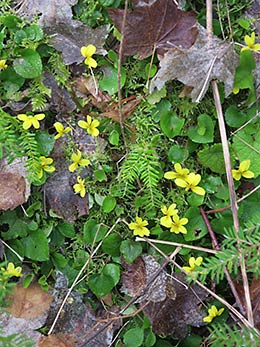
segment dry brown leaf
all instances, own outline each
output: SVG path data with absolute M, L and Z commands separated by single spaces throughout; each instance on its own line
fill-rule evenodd
M 42 336 L 39 341 L 38 343 L 38 347 L 76 347 L 76 345 L 72 338 L 68 335 L 62 334 L 53 335 L 55 334 L 47 336 Z
M 12 295 L 7 298 L 13 303 L 8 307 L 8 311 L 15 317 L 18 317 L 27 319 L 34 318 L 44 315 L 49 309 L 50 305 L 52 301 L 52 296 L 45 291 L 44 292 L 37 283 L 33 283 L 27 288 L 23 288 L 20 284 L 15 287 Z
M 158 0 L 152 1 L 132 0 L 132 11 L 127 11 L 126 22 L 124 29 L 123 55 L 133 55 L 138 54 L 139 58 L 143 59 L 150 55 L 155 48 L 159 54 L 163 54 L 169 48 L 178 46 L 188 48 L 194 43 L 197 33 L 195 14 L 192 12 L 185 12 L 178 9 L 176 3 L 172 0 Z M 122 33 L 122 26 L 124 10 L 116 9 L 110 9 L 109 14 L 118 30 Z
M 233 48 L 233 44 L 223 41 L 214 36 L 211 41 L 208 37 L 207 31 L 202 26 L 198 25 L 199 31 L 196 42 L 188 49 L 182 49 L 178 48 L 169 50 L 160 60 L 160 68 L 158 72 L 151 82 L 151 88 L 152 92 L 156 88 L 160 90 L 167 81 L 176 79 L 188 86 L 193 88 L 191 92 L 192 101 L 199 102 L 205 94 L 211 81 L 215 79 L 224 83 L 225 87 L 225 95 L 227 96 L 233 91 L 233 82 L 235 70 L 238 63 L 238 57 Z

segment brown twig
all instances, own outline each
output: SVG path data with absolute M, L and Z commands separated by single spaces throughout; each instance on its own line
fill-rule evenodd
M 237 244 L 239 250 L 240 248 L 240 240 L 238 236 L 239 229 L 238 208 L 236 200 L 236 196 L 232 174 L 230 156 L 225 125 L 223 113 L 220 98 L 217 82 L 212 80 L 212 86 L 215 105 L 218 117 L 218 121 L 221 139 L 224 158 L 228 185 L 231 205 L 231 209 L 233 218 L 233 222 L 237 237 Z M 254 326 L 253 314 L 251 301 L 250 297 L 249 286 L 246 270 L 245 261 L 241 251 L 240 253 L 240 266 L 246 302 L 246 311 L 248 320 L 251 326 Z M 212 0 L 206 0 L 207 22 L 207 29 L 210 38 L 212 35 Z

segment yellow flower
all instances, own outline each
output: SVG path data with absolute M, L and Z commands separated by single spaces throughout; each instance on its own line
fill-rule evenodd
M 194 271 L 196 266 L 200 266 L 203 260 L 203 258 L 201 257 L 196 258 L 192 257 L 190 258 L 189 259 L 189 265 L 190 265 L 189 267 L 185 266 L 183 266 L 183 268 L 186 272 L 190 272 L 189 273 Z
M 23 121 L 23 127 L 26 131 L 28 129 L 32 126 L 36 129 L 38 129 L 40 126 L 39 120 L 41 120 L 45 118 L 45 115 L 43 114 L 38 114 L 34 116 L 30 115 L 30 116 L 25 115 L 27 114 L 20 114 L 16 117 L 20 120 Z
M 74 191 L 76 194 L 80 194 L 80 195 L 82 198 L 85 197 L 86 193 L 85 182 L 80 176 L 77 177 L 77 181 L 78 183 L 74 185 L 73 186 Z
M 218 310 L 215 305 L 212 305 L 208 310 L 208 316 L 204 317 L 203 320 L 205 322 L 210 323 L 215 317 L 219 316 L 223 313 L 224 309 L 225 308 L 222 308 Z
M 188 219 L 186 218 L 181 218 L 176 214 L 177 215 L 173 215 L 172 218 L 171 224 L 170 224 L 166 227 L 170 228 L 170 231 L 175 233 L 177 234 L 181 233 L 186 234 L 187 232 L 186 228 L 182 225 L 186 225 L 188 223 Z
M 64 128 L 63 124 L 59 122 L 55 122 L 54 124 L 55 130 L 56 128 L 57 133 L 54 138 L 55 139 L 57 139 L 64 136 L 66 134 L 71 131 L 71 128 L 70 127 Z
M 97 63 L 95 59 L 92 58 L 96 51 L 96 47 L 94 45 L 90 44 L 87 46 L 85 46 L 81 47 L 81 53 L 84 58 L 87 58 L 84 61 L 85 64 L 90 68 L 95 68 L 97 67 Z
M 180 187 L 185 188 L 186 192 L 190 190 L 195 193 L 199 195 L 205 195 L 205 191 L 202 187 L 198 187 L 198 185 L 201 179 L 201 177 L 199 174 L 191 173 L 190 173 L 185 180 L 177 178 L 175 181 L 175 184 Z
M 46 158 L 45 156 L 41 156 L 40 159 L 40 170 L 38 174 L 38 178 L 41 179 L 43 175 L 44 171 L 50 173 L 54 172 L 55 171 L 55 167 L 52 165 L 51 164 L 53 163 L 53 159 L 51 158 Z
M 252 171 L 248 170 L 250 166 L 251 161 L 249 160 L 245 160 L 241 162 L 238 169 L 233 169 L 232 171 L 232 175 L 235 180 L 240 180 L 242 176 L 246 178 L 252 178 L 254 177 L 254 173 Z
M 6 64 L 6 61 L 7 60 L 4 59 L 0 60 L 0 71 L 5 69 L 9 66 Z
M 260 49 L 260 45 L 259 43 L 255 44 L 255 32 L 252 32 L 251 36 L 247 35 L 245 35 L 244 40 L 244 41 L 247 46 L 242 48 L 241 51 L 247 50 L 250 49 L 255 51 L 259 51 Z
M 184 180 L 188 177 L 189 171 L 189 169 L 184 168 L 183 169 L 179 163 L 175 163 L 174 166 L 176 172 L 172 171 L 169 171 L 164 174 L 164 178 L 169 179 L 175 179 L 179 178 Z
M 93 121 L 92 119 L 88 114 L 87 116 L 87 122 L 82 120 L 78 121 L 78 125 L 82 128 L 87 130 L 87 133 L 91 135 L 93 137 L 95 137 L 99 135 L 99 130 L 97 128 L 100 123 L 99 121 L 95 119 Z
M 160 218 L 160 224 L 166 227 L 168 227 L 170 226 L 172 222 L 171 217 L 172 216 L 176 215 L 178 212 L 178 210 L 174 208 L 177 206 L 174 203 L 170 205 L 168 209 L 166 206 L 162 206 L 161 210 L 164 215 L 165 213 L 165 216 Z
M 74 153 L 71 155 L 71 159 L 73 162 L 69 167 L 69 171 L 72 172 L 74 172 L 80 166 L 88 166 L 90 163 L 91 162 L 87 159 L 82 159 L 82 153 L 78 150 L 77 149 L 77 153 L 78 154 Z
M 3 270 L 3 275 L 10 277 L 15 276 L 15 277 L 19 277 L 22 276 L 22 272 L 21 274 L 22 268 L 20 267 L 16 267 L 16 269 L 14 265 L 11 261 L 10 263 L 8 263 L 7 269 L 1 268 L 2 272 Z
M 129 224 L 129 228 L 132 230 L 134 235 L 137 235 L 141 237 L 145 236 L 149 236 L 150 234 L 150 232 L 148 228 L 145 227 L 149 224 L 148 223 L 145 219 L 143 222 L 142 218 L 141 218 L 137 216 L 136 218 L 136 222 L 132 222 Z

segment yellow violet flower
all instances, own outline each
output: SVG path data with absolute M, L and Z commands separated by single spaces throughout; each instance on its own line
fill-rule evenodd
M 77 153 L 73 153 L 71 156 L 71 160 L 74 162 L 69 166 L 69 171 L 72 172 L 73 172 L 78 169 L 79 166 L 88 166 L 90 163 L 91 162 L 87 159 L 82 159 L 82 153 L 78 150 L 77 149 Z
M 1 268 L 2 272 L 3 270 L 3 275 L 10 277 L 14 277 L 12 276 L 18 277 L 22 276 L 22 272 L 21 274 L 22 268 L 20 267 L 15 267 L 13 263 L 11 262 L 9 263 L 8 264 L 7 269 Z
M 184 180 L 188 177 L 189 171 L 189 169 L 183 168 L 182 167 L 179 163 L 175 163 L 174 166 L 175 172 L 173 171 L 169 171 L 164 174 L 164 178 L 169 179 L 175 179 L 179 178 Z
M 75 194 L 80 194 L 80 195 L 82 198 L 85 197 L 86 193 L 85 182 L 79 175 L 77 178 L 77 182 L 79 183 L 73 185 L 73 187 Z
M 55 140 L 59 138 L 64 136 L 66 134 L 71 131 L 71 128 L 70 127 L 64 128 L 63 124 L 59 122 L 55 122 L 54 124 L 55 130 L 56 128 L 57 133 L 54 138 Z
M 136 222 L 132 222 L 129 224 L 129 228 L 132 230 L 134 235 L 137 235 L 141 237 L 145 236 L 149 236 L 150 234 L 150 232 L 148 228 L 145 227 L 149 224 L 148 223 L 145 219 L 143 222 L 142 218 L 141 218 L 137 216 L 136 218 Z
M 94 45 L 90 44 L 87 46 L 85 46 L 81 47 L 81 53 L 84 58 L 85 58 L 84 63 L 90 68 L 95 68 L 97 67 L 97 63 L 95 59 L 92 58 L 96 51 L 96 47 Z
M 251 162 L 250 160 L 245 160 L 241 162 L 238 169 L 233 169 L 232 171 L 232 175 L 235 180 L 240 180 L 242 176 L 246 178 L 252 178 L 254 177 L 254 173 L 252 171 L 248 170 L 250 166 Z
M 170 205 L 168 209 L 166 206 L 162 206 L 161 210 L 164 215 L 165 213 L 165 216 L 160 218 L 160 224 L 166 227 L 169 227 L 171 225 L 172 221 L 171 216 L 173 216 L 177 214 L 178 212 L 178 210 L 174 208 L 176 208 L 176 204 L 174 203 Z
M 38 178 L 41 179 L 43 176 L 44 171 L 50 173 L 54 172 L 55 171 L 55 167 L 51 164 L 53 164 L 53 159 L 51 158 L 46 158 L 45 156 L 41 156 L 40 159 L 40 170 L 38 174 Z
M 186 272 L 190 272 L 189 273 L 194 271 L 196 266 L 200 266 L 203 260 L 203 258 L 202 257 L 198 257 L 196 258 L 192 257 L 190 258 L 189 259 L 189 265 L 191 266 L 187 267 L 189 266 L 183 266 L 183 268 Z
M 168 227 L 169 227 L 171 232 L 173 232 L 177 234 L 181 233 L 186 234 L 187 232 L 186 228 L 182 225 L 186 225 L 188 223 L 188 219 L 186 218 L 180 218 L 177 214 L 172 216 L 172 220 Z
M 33 115 L 28 116 L 25 114 L 20 114 L 16 117 L 20 120 L 23 121 L 23 128 L 26 130 L 30 128 L 32 126 L 36 129 L 38 129 L 40 126 L 39 120 L 43 120 L 45 117 L 45 115 L 43 114 L 39 114 L 32 116 Z
M 246 45 L 246 47 L 244 47 L 240 50 L 242 51 L 250 49 L 255 51 L 259 51 L 260 49 L 260 45 L 259 43 L 255 44 L 255 32 L 252 32 L 251 36 L 247 35 L 245 35 L 244 40 L 244 41 Z
M 0 71 L 5 69 L 9 66 L 6 64 L 6 61 L 7 60 L 4 59 L 0 60 Z
M 95 119 L 93 121 L 92 119 L 88 114 L 87 116 L 87 122 L 82 120 L 78 121 L 78 125 L 82 128 L 87 130 L 87 133 L 91 135 L 93 137 L 95 137 L 99 135 L 99 130 L 97 128 L 100 123 L 99 121 Z
M 219 316 L 223 313 L 224 309 L 225 308 L 222 308 L 218 310 L 215 305 L 212 305 L 208 310 L 208 316 L 204 317 L 203 320 L 205 322 L 210 323 L 215 317 Z
M 180 187 L 185 188 L 186 192 L 190 190 L 195 193 L 199 195 L 205 195 L 205 191 L 202 187 L 198 187 L 198 185 L 201 179 L 201 177 L 199 174 L 191 173 L 190 173 L 186 179 L 181 179 L 177 178 L 175 181 L 175 184 Z

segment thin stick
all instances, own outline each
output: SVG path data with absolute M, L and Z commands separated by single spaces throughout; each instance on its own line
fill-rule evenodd
M 160 240 L 156 240 L 143 237 L 144 238 L 138 237 L 136 237 L 135 241 L 147 242 L 169 245 L 176 246 L 178 247 L 192 249 L 205 252 L 214 254 L 218 253 L 218 251 L 206 248 L 199 247 L 191 245 L 184 244 L 173 242 Z
M 4 241 L 0 239 L 0 242 L 12 252 L 16 255 L 21 262 L 23 261 L 23 257 L 22 257 L 11 247 Z
M 122 25 L 121 38 L 119 50 L 118 59 L 118 106 L 120 125 L 121 131 L 126 152 L 128 152 L 128 148 L 124 128 L 123 119 L 122 106 L 121 81 L 121 68 L 123 52 L 124 35 L 125 29 L 126 20 L 128 4 L 128 0 L 125 0 L 124 15 L 123 13 Z
M 225 125 L 220 98 L 217 82 L 212 80 L 213 97 L 214 95 L 215 105 L 218 117 L 218 121 L 221 139 L 224 158 L 229 191 L 234 228 L 236 232 L 237 238 L 237 243 L 239 249 L 240 247 L 240 241 L 238 235 L 239 229 L 238 208 L 237 204 L 233 178 L 232 176 L 230 156 Z M 245 294 L 246 304 L 247 317 L 250 325 L 254 326 L 253 313 L 249 289 L 249 285 L 246 271 L 245 260 L 240 251 L 240 264 L 243 286 Z M 212 35 L 212 0 L 206 0 L 207 22 L 207 29 L 209 36 Z
M 227 267 L 225 267 L 224 272 L 225 270 L 225 275 L 229 284 L 231 290 L 241 313 L 245 314 L 245 312 L 244 308 L 237 291 L 235 287 Z M 202 217 L 210 235 L 213 242 L 213 246 L 216 250 L 221 251 L 221 249 L 219 245 L 214 232 L 211 226 L 207 216 L 205 212 L 202 207 L 203 206 L 200 206 L 200 210 Z
M 103 241 L 102 239 L 96 248 L 95 248 L 88 258 L 85 264 L 84 264 L 74 280 L 65 297 L 58 311 L 50 329 L 48 333 L 49 336 L 52 333 L 55 326 L 59 317 L 66 302 L 71 293 L 78 281 L 81 275 L 88 265 L 93 256 L 95 255 L 101 246 Z M 106 238 L 112 231 L 115 227 L 121 220 L 121 218 L 118 218 L 114 225 L 109 229 L 104 238 Z

